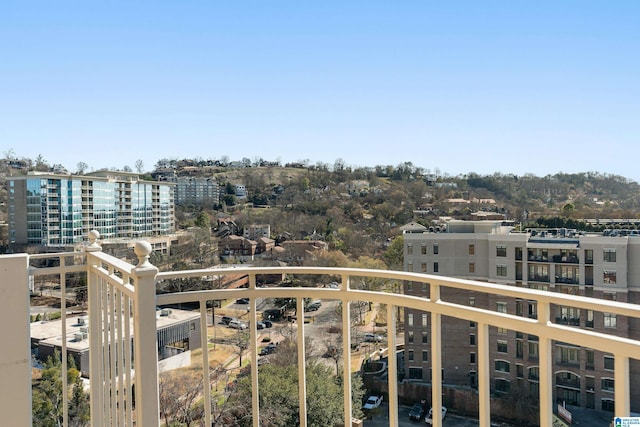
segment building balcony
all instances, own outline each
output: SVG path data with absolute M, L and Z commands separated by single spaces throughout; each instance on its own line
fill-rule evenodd
M 258 301 L 273 298 L 295 299 L 297 307 L 304 307 L 305 298 L 337 302 L 341 316 L 342 337 L 335 345 L 342 350 L 342 363 L 336 365 L 342 379 L 342 417 L 335 425 L 352 425 L 351 368 L 352 364 L 351 307 L 365 301 L 384 306 L 388 331 L 396 331 L 396 314 L 400 308 L 429 312 L 431 329 L 428 346 L 432 371 L 432 406 L 437 414 L 443 405 L 442 345 L 445 340 L 440 326 L 444 316 L 475 322 L 476 330 L 478 422 L 480 427 L 491 427 L 491 378 L 494 368 L 489 337 L 490 328 L 498 326 L 536 337 L 539 361 L 539 426 L 553 426 L 554 397 L 553 343 L 558 341 L 609 353 L 615 358 L 614 389 L 616 416 L 630 416 L 629 360 L 640 354 L 640 341 L 550 323 L 553 306 L 568 306 L 640 318 L 640 308 L 635 305 L 546 292 L 523 288 L 398 271 L 342 268 L 298 267 L 228 267 L 215 269 L 215 277 L 246 275 L 249 287 L 156 294 L 157 285 L 165 281 L 198 279 L 212 276 L 212 269 L 161 272 L 148 261 L 152 246 L 146 242 L 135 243 L 136 265 L 103 253 L 99 245 L 97 232 L 91 232 L 83 251 L 52 254 L 16 254 L 0 256 L 0 268 L 3 273 L 3 297 L 0 301 L 0 319 L 6 326 L 5 341 L 12 344 L 3 349 L 3 362 L 0 366 L 0 408 L 5 426 L 32 426 L 31 401 L 31 365 L 28 292 L 29 284 L 41 277 L 60 276 L 60 293 L 65 294 L 65 275 L 86 273 L 88 294 L 89 376 L 92 426 L 160 427 L 157 307 L 190 305 L 202 331 L 207 331 L 210 301 L 248 299 L 246 318 L 251 326 L 258 324 Z M 533 319 L 443 300 L 438 296 L 444 290 L 456 289 L 537 302 L 538 317 Z M 297 344 L 297 368 L 300 426 L 307 426 L 308 409 L 306 382 L 305 321 L 291 326 L 291 337 Z M 368 291 L 357 287 L 363 278 L 394 282 L 429 283 L 430 299 L 390 291 Z M 339 278 L 338 287 L 257 287 L 258 278 L 265 275 L 323 277 L 326 282 Z M 388 357 L 385 401 L 389 402 L 388 425 L 398 427 L 398 382 L 399 369 L 396 357 Z M 253 427 L 261 426 L 261 415 L 269 410 L 260 406 L 258 364 L 253 362 L 247 369 L 251 383 L 250 416 Z M 200 382 L 201 401 L 213 403 L 202 405 L 200 424 L 213 426 L 217 408 L 214 384 L 209 380 Z M 243 353 L 251 360 L 259 360 L 258 328 L 249 328 L 249 341 Z M 393 354 L 402 344 L 395 333 L 388 333 L 382 353 Z M 210 367 L 209 352 L 204 351 L 198 373 L 204 380 L 215 376 Z M 60 341 L 63 366 L 67 365 L 68 343 L 65 339 Z M 61 299 L 62 319 L 71 317 L 65 299 Z M 210 345 L 206 332 L 199 337 L 201 349 Z M 69 426 L 69 411 L 64 409 L 61 425 Z M 71 398 L 63 393 L 62 408 L 68 408 Z M 441 427 L 443 422 L 436 416 L 432 424 Z M 62 321 L 62 336 L 67 336 L 66 324 Z M 66 385 L 66 374 L 60 380 Z

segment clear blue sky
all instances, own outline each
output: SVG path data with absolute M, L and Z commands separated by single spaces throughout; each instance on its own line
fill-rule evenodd
M 640 1 L 427 1 L 101 1 L 4 1 L 0 1 L 0 155 L 12 150 L 20 157 L 43 158 L 73 170 L 81 160 L 93 168 L 131 166 L 140 158 L 148 171 L 160 158 L 256 159 L 334 163 L 337 158 L 352 166 L 396 165 L 404 162 L 454 175 L 470 172 L 481 173 L 545 174 L 596 171 L 640 179 Z

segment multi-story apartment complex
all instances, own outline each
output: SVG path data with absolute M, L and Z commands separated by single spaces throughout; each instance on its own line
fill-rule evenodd
M 216 205 L 220 203 L 220 190 L 219 185 L 214 177 L 197 177 L 182 176 L 174 178 L 176 185 L 176 204 L 197 203 L 206 203 L 212 205 Z
M 137 174 L 123 172 L 99 171 L 78 177 L 70 174 L 30 173 L 26 176 L 12 177 L 8 182 L 9 208 L 9 243 L 16 245 L 64 246 L 81 242 L 90 230 L 97 230 L 103 238 L 136 238 L 146 236 L 166 235 L 175 232 L 174 183 L 142 181 Z
M 415 223 L 404 226 L 404 270 L 508 285 L 631 303 L 640 303 L 640 237 L 636 232 L 588 234 L 564 229 L 515 232 L 513 227 L 501 221 L 464 221 L 450 220 L 442 226 L 427 228 Z M 556 341 L 553 346 L 554 398 L 559 402 L 599 410 L 614 411 L 614 360 L 613 355 Z M 526 392 L 534 399 L 538 396 L 539 365 L 538 360 L 538 337 L 496 326 L 490 328 L 491 390 L 495 394 Z M 442 322 L 442 344 L 443 383 L 457 386 L 477 387 L 476 322 L 446 317 Z M 582 310 L 568 306 L 553 306 L 549 319 L 557 324 L 635 339 L 640 338 L 640 326 L 637 321 L 605 312 Z M 405 357 L 406 377 L 419 381 L 431 382 L 429 350 L 430 318 L 427 312 L 405 310 Z M 499 295 L 475 294 L 471 291 L 444 290 L 441 299 L 525 317 L 538 318 L 536 302 Z M 640 412 L 640 361 L 630 360 L 631 411 Z M 406 294 L 429 296 L 428 285 L 404 284 Z

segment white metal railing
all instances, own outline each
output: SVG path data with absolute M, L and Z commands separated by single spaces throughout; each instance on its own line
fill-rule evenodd
M 262 298 L 296 298 L 299 307 L 303 307 L 303 298 L 337 300 L 342 302 L 344 377 L 343 394 L 345 420 L 351 420 L 351 364 L 349 315 L 351 301 L 368 301 L 387 305 L 388 331 L 395 331 L 395 312 L 398 306 L 431 312 L 432 393 L 434 413 L 440 413 L 442 404 L 441 359 L 441 315 L 477 322 L 479 418 L 480 426 L 490 427 L 490 385 L 489 326 L 496 326 L 539 336 L 540 426 L 553 426 L 553 375 L 552 342 L 559 341 L 611 353 L 615 356 L 615 412 L 617 416 L 628 416 L 630 412 L 629 360 L 640 355 L 640 341 L 553 323 L 550 315 L 552 305 L 568 306 L 631 317 L 640 318 L 640 307 L 636 305 L 465 280 L 407 272 L 343 268 L 288 267 L 248 268 L 239 267 L 160 272 L 147 261 L 152 248 L 147 242 L 139 242 L 134 249 L 139 261 L 135 266 L 101 252 L 94 233 L 84 253 L 72 253 L 6 256 L 0 257 L 0 268 L 8 271 L 7 277 L 24 285 L 22 292 L 26 291 L 29 276 L 59 274 L 63 296 L 65 274 L 86 271 L 88 276 L 90 331 L 91 421 L 93 426 L 122 426 L 155 427 L 159 425 L 158 377 L 156 331 L 156 306 L 199 302 L 201 330 L 206 332 L 206 301 L 242 298 L 250 298 L 249 323 L 256 325 L 256 300 Z M 538 308 L 537 320 L 441 300 L 441 288 L 453 288 L 536 301 Z M 208 290 L 156 295 L 156 284 L 162 280 L 232 275 L 248 274 L 249 288 Z M 256 276 L 266 274 L 339 275 L 341 282 L 339 288 L 277 287 L 260 288 L 256 286 Z M 430 284 L 430 298 L 351 288 L 351 279 L 362 277 Z M 297 335 L 301 426 L 306 426 L 304 322 L 298 322 Z M 1 384 L 0 407 L 4 413 L 24 412 L 25 404 L 9 407 L 3 398 L 19 390 L 26 393 L 23 376 L 19 376 Z M 251 365 L 253 426 L 259 427 L 259 411 L 257 363 Z M 398 426 L 398 397 L 396 381 L 389 381 L 389 426 Z M 258 353 L 256 328 L 250 328 L 250 358 L 257 361 Z M 58 259 L 58 267 L 27 267 L 33 259 Z M 397 379 L 396 359 L 389 356 L 388 378 Z M 203 351 L 203 378 L 210 378 L 208 352 Z M 25 425 L 31 414 L 15 414 L 16 425 Z M 205 405 L 205 425 L 211 425 L 212 415 L 210 405 Z M 394 333 L 389 333 L 388 348 L 395 348 L 399 344 Z M 29 342 L 23 328 L 18 328 L 17 342 Z M 202 391 L 205 402 L 210 402 L 211 387 L 205 386 Z M 207 349 L 207 335 L 203 331 L 201 345 Z M 66 301 L 61 298 L 61 309 L 65 317 Z M 435 416 L 433 425 L 440 426 L 442 421 Z M 22 401 L 31 402 L 30 397 L 22 395 Z M 135 382 L 135 397 L 129 392 Z M 66 364 L 66 351 L 63 346 L 62 356 Z M 65 409 L 64 417 L 66 426 L 68 414 Z M 7 368 L 1 365 L 3 375 Z

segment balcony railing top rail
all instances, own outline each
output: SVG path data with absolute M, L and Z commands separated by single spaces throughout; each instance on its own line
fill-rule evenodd
M 640 341 L 559 324 L 551 322 L 552 305 L 565 306 L 640 318 L 640 307 L 636 305 L 516 287 L 409 272 L 364 269 L 305 267 L 233 267 L 160 272 L 148 262 L 151 245 L 141 241 L 134 249 L 139 262 L 134 265 L 101 252 L 96 235 L 91 235 L 91 243 L 81 252 L 0 257 L 0 266 L 9 265 L 12 278 L 26 284 L 30 277 L 59 274 L 64 294 L 64 275 L 84 271 L 88 274 L 90 321 L 92 325 L 122 325 L 114 328 L 90 328 L 92 425 L 134 425 L 144 427 L 159 425 L 157 352 L 155 326 L 156 306 L 192 302 L 199 302 L 202 329 L 206 331 L 206 301 L 219 299 L 250 298 L 249 320 L 254 325 L 256 321 L 256 298 L 296 298 L 299 307 L 303 307 L 303 298 L 342 300 L 342 322 L 348 322 L 350 302 L 362 300 L 386 304 L 390 330 L 395 330 L 395 311 L 397 306 L 430 312 L 433 337 L 431 341 L 433 404 L 437 414 L 442 404 L 441 357 L 441 315 L 477 322 L 478 329 L 478 381 L 480 426 L 490 426 L 490 391 L 489 326 L 498 326 L 537 336 L 540 341 L 540 425 L 551 427 L 553 374 L 551 351 L 553 341 L 560 341 L 612 353 L 615 357 L 615 403 L 617 416 L 630 414 L 629 387 L 629 359 L 640 355 Z M 454 303 L 439 297 L 442 287 L 537 301 L 537 320 L 482 308 Z M 248 288 L 206 290 L 156 295 L 157 284 L 166 280 L 223 276 L 247 275 Z M 257 275 L 314 275 L 340 277 L 339 288 L 295 287 L 257 287 Z M 351 286 L 360 277 L 429 284 L 430 298 L 391 292 L 372 291 Z M 344 420 L 351 420 L 350 339 L 348 324 L 343 328 L 344 380 Z M 300 322 L 297 334 L 299 352 L 300 412 L 301 425 L 306 426 L 304 355 L 304 323 Z M 253 426 L 259 426 L 259 412 L 257 364 L 252 364 L 253 398 Z M 397 408 L 397 389 L 394 381 L 388 383 L 390 408 Z M 250 355 L 257 360 L 256 330 L 251 328 Z M 389 358 L 389 378 L 396 378 L 397 370 L 395 358 Z M 203 352 L 203 376 L 209 378 L 207 352 Z M 135 415 L 133 415 L 130 385 L 135 381 Z M 398 426 L 398 413 L 391 409 L 390 426 Z M 396 334 L 389 334 L 389 348 L 396 348 Z M 211 425 L 211 408 L 205 411 L 205 422 Z M 210 401 L 209 388 L 203 387 L 204 401 Z M 131 354 L 141 355 L 131 366 Z M 133 318 L 133 331 L 127 327 L 129 318 Z M 207 344 L 207 336 L 203 334 L 203 349 Z M 127 348 L 125 343 L 134 342 L 134 348 Z M 435 418 L 434 425 L 441 425 L 441 421 Z M 115 369 L 122 363 L 126 369 Z M 20 338 L 28 343 L 28 335 Z M 34 261 L 43 266 L 30 265 Z M 66 309 L 63 297 L 62 310 Z

